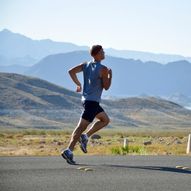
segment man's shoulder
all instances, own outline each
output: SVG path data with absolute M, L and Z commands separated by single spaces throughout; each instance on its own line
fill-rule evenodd
M 104 70 L 108 68 L 106 66 L 101 64 L 101 69 Z
M 84 65 L 88 64 L 88 61 L 84 61 L 83 63 L 82 61 L 82 65 Z
M 89 65 L 93 62 L 91 61 L 85 61 L 84 60 L 83 65 Z
M 85 65 L 86 67 L 88 63 L 89 62 L 85 61 L 81 63 L 81 65 L 84 69 Z

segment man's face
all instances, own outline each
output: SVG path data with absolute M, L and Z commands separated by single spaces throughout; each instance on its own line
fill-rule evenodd
M 101 61 L 102 60 L 105 58 L 105 53 L 103 49 L 101 49 L 98 53 L 97 55 Z

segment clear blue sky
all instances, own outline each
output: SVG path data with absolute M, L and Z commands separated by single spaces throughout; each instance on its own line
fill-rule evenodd
M 105 48 L 112 47 L 117 49 L 136 50 L 160 53 L 165 53 L 180 54 L 186 56 L 191 56 L 191 0 L 0 0 L 0 30 L 6 28 L 14 32 L 20 33 L 30 37 L 33 39 L 46 39 L 48 38 L 56 41 L 71 42 L 80 45 L 85 45 L 90 46 L 95 43 L 102 44 Z

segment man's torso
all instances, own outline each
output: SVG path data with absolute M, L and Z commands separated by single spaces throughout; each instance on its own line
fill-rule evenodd
M 95 62 L 91 61 L 89 62 L 84 64 L 83 67 L 83 73 L 84 81 L 83 90 L 82 101 L 87 101 L 85 100 L 100 102 L 101 98 L 101 96 L 103 89 L 102 84 L 102 80 L 100 76 L 100 72 L 103 67 L 105 67 L 99 62 Z

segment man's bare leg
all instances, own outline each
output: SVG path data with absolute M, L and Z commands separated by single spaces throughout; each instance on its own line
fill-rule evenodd
M 89 137 L 94 134 L 94 133 L 98 131 L 107 125 L 108 125 L 109 121 L 110 121 L 108 115 L 104 112 L 102 112 L 97 115 L 96 116 L 97 120 L 98 119 L 100 120 L 98 121 L 92 125 L 92 127 L 88 130 L 86 134 L 87 134 L 88 138 Z
M 87 127 L 90 123 L 90 122 L 86 120 L 81 118 L 77 126 L 74 130 L 72 134 L 72 136 L 69 144 L 68 147 L 71 151 L 73 151 L 76 144 L 80 137 L 83 132 L 84 131 L 85 131 Z

